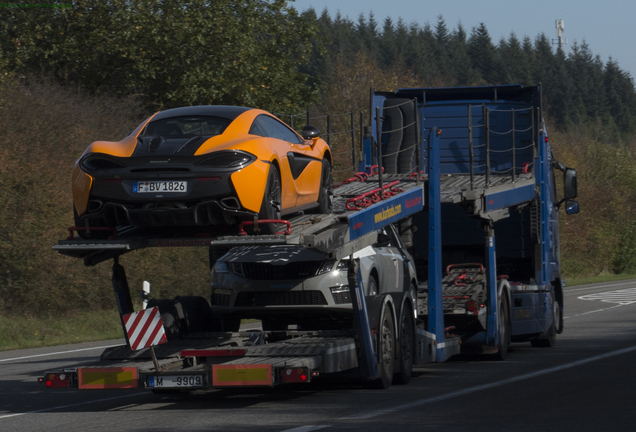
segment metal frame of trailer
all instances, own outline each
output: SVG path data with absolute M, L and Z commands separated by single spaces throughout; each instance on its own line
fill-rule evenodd
M 164 384 L 187 376 L 195 384 L 191 388 L 208 387 L 279 385 L 288 382 L 307 382 L 319 375 L 354 370 L 360 378 L 372 379 L 378 376 L 374 338 L 371 333 L 370 320 L 361 276 L 354 260 L 350 260 L 349 274 L 354 317 L 354 328 L 348 332 L 308 332 L 288 330 L 284 334 L 290 338 L 263 345 L 263 334 L 255 332 L 196 334 L 182 340 L 172 341 L 154 348 L 154 354 L 159 360 L 157 364 L 150 361 L 150 349 L 133 352 L 126 346 L 106 350 L 102 355 L 102 360 L 111 364 L 108 368 L 86 368 L 46 373 L 52 386 L 90 388 L 127 388 L 143 386 L 156 389 L 157 379 Z M 242 245 L 299 245 L 319 251 L 329 258 L 340 259 L 376 242 L 378 229 L 421 211 L 424 200 L 421 179 L 403 179 L 392 196 L 361 210 L 346 211 L 345 202 L 379 187 L 372 177 L 363 183 L 353 183 L 337 188 L 334 195 L 334 213 L 329 215 L 303 215 L 291 218 L 289 233 L 273 235 L 223 235 L 211 237 L 152 237 L 132 230 L 110 240 L 83 240 L 75 237 L 60 241 L 52 248 L 64 255 L 83 259 L 88 266 L 113 258 L 112 284 L 121 317 L 134 311 L 124 268 L 118 262 L 118 256 L 131 251 L 151 247 L 219 246 L 228 247 Z M 445 360 L 435 349 L 436 335 L 417 327 L 415 333 L 414 364 Z M 445 342 L 453 353 L 459 352 L 459 340 Z M 387 304 L 395 309 L 394 302 L 385 295 L 380 301 L 382 307 Z

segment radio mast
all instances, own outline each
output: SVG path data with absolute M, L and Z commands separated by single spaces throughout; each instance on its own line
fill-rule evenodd
M 566 38 L 564 43 L 564 39 L 563 37 L 564 25 L 564 20 L 556 20 L 557 39 L 556 42 L 558 46 L 559 49 L 563 49 L 563 45 L 566 44 L 567 46 L 567 40 Z M 555 41 L 553 38 L 552 42 L 555 43 Z

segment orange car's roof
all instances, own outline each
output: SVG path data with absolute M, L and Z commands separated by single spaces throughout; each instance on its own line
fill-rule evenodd
M 235 119 L 244 112 L 255 109 L 252 108 L 232 106 L 212 105 L 208 105 L 204 106 L 198 106 L 184 107 L 171 109 L 157 113 L 153 118 L 152 121 L 160 120 L 168 118 L 185 116 L 198 115 L 212 116 L 224 118 L 231 121 Z

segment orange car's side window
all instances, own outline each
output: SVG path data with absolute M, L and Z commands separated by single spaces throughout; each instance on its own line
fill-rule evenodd
M 249 132 L 257 135 L 270 137 L 284 140 L 293 144 L 304 144 L 304 141 L 294 132 L 285 125 L 274 118 L 264 115 L 259 115 L 254 121 Z

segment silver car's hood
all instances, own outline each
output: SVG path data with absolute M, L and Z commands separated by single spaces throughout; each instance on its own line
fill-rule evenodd
M 283 265 L 295 262 L 322 261 L 325 259 L 324 255 L 318 252 L 297 246 L 279 245 L 281 246 L 246 246 L 234 247 L 225 255 L 221 259 L 220 261 L 240 263 L 244 262 L 251 263 L 269 263 L 273 265 Z

